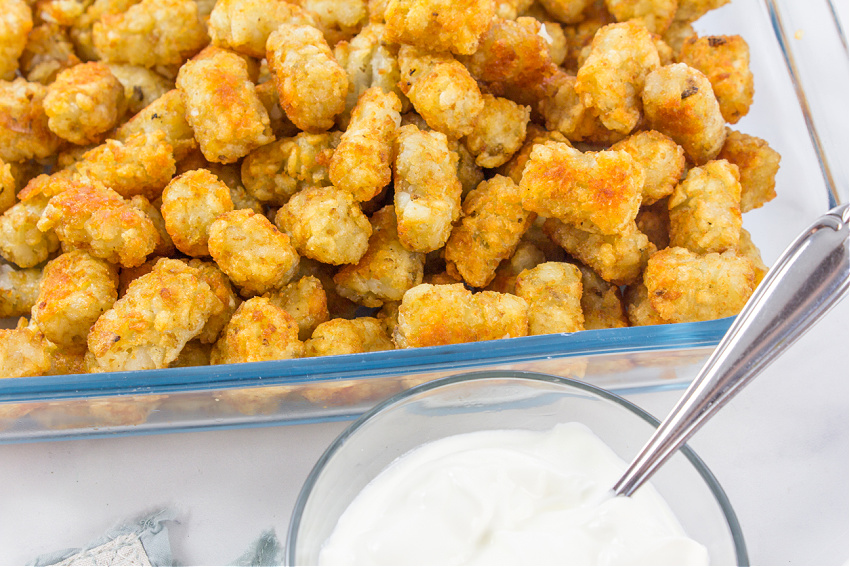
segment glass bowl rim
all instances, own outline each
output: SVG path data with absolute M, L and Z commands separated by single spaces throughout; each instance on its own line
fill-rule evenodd
M 660 425 L 660 421 L 637 405 L 610 391 L 582 381 L 533 371 L 501 370 L 485 370 L 460 373 L 426 382 L 402 391 L 380 402 L 346 427 L 323 452 L 309 473 L 299 492 L 289 523 L 284 556 L 286 565 L 295 565 L 294 546 L 304 510 L 319 476 L 330 461 L 350 437 L 360 430 L 363 425 L 385 410 L 421 393 L 467 381 L 501 378 L 533 381 L 565 385 L 614 403 L 629 411 L 655 428 Z M 750 565 L 742 529 L 729 499 L 719 482 L 701 458 L 686 444 L 679 449 L 702 478 L 719 505 L 732 535 L 737 565 L 742 566 Z

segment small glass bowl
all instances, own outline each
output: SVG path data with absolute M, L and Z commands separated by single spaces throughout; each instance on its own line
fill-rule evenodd
M 288 565 L 316 565 L 322 546 L 333 530 L 339 518 L 359 492 L 392 461 L 422 444 L 455 434 L 486 430 L 509 429 L 547 430 L 562 422 L 580 422 L 587 426 L 628 463 L 639 450 L 660 422 L 628 401 L 603 389 L 578 381 L 540 373 L 513 371 L 484 371 L 460 374 L 432 381 L 405 391 L 381 403 L 352 424 L 332 443 L 317 462 L 302 488 L 294 509 L 287 538 L 286 561 Z M 688 535 L 708 547 L 711 563 L 747 565 L 748 559 L 743 536 L 733 509 L 717 480 L 692 450 L 684 446 L 653 477 L 651 482 L 666 501 Z

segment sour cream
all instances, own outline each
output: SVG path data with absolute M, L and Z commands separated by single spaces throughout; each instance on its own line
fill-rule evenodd
M 708 565 L 708 552 L 704 546 L 687 537 L 666 503 L 649 484 L 630 497 L 612 497 L 609 490 L 627 465 L 583 424 L 569 423 L 544 432 L 517 430 L 487 431 L 452 436 L 426 444 L 397 459 L 365 487 L 346 510 L 320 552 L 319 564 L 378 565 L 429 564 L 452 565 L 539 564 L 582 565 L 648 564 Z

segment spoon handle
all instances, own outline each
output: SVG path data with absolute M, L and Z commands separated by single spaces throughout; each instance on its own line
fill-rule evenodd
M 846 204 L 836 207 L 818 219 L 787 248 L 767 274 L 689 387 L 614 487 L 615 494 L 629 496 L 638 488 L 708 419 L 836 304 L 847 291 L 850 283 L 850 260 L 848 244 L 850 210 Z

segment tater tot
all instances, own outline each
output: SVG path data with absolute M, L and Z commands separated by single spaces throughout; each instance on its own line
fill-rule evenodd
M 678 8 L 674 17 L 676 21 L 692 22 L 698 19 L 710 11 L 727 4 L 731 0 L 678 0 Z
M 3 16 L 0 20 L 0 80 L 8 81 L 13 80 L 18 69 L 18 60 L 26 47 L 27 37 L 33 26 L 32 12 L 28 4 L 23 0 L 1 0 L 0 5 L 0 12 Z
M 124 88 L 124 95 L 129 116 L 133 116 L 174 88 L 174 82 L 150 69 L 136 65 L 109 63 L 107 67 Z
M 35 158 L 45 158 L 56 152 L 62 142 L 48 127 L 48 117 L 42 104 L 47 93 L 47 87 L 38 83 L 29 82 L 21 77 L 11 82 L 0 81 L 0 159 L 6 162 L 15 162 Z
M 649 31 L 656 34 L 663 34 L 672 22 L 678 6 L 678 0 L 605 0 L 605 4 L 610 13 L 620 22 L 636 19 L 640 19 Z
M 357 201 L 367 201 L 378 195 L 383 188 L 390 184 L 392 176 L 391 167 L 393 146 L 396 134 L 401 121 L 401 103 L 394 93 L 384 93 L 380 86 L 375 86 L 364 92 L 353 109 L 348 127 L 343 134 L 331 160 L 328 171 L 330 179 L 334 186 L 349 191 Z
M 624 300 L 626 305 L 627 317 L 631 326 L 638 326 L 659 325 L 671 323 L 659 315 L 650 301 L 647 288 L 642 281 L 640 281 L 626 288 Z
M 677 186 L 668 201 L 670 224 L 670 246 L 682 247 L 698 254 L 704 254 L 708 252 L 721 252 L 737 247 L 742 221 L 740 205 L 741 191 L 737 166 L 723 160 L 713 160 L 701 167 L 696 167 L 690 170 L 685 180 Z
M 213 44 L 261 59 L 266 56 L 266 43 L 269 35 L 282 23 L 315 25 L 314 16 L 296 4 L 278 0 L 218 0 L 210 14 L 209 23 L 209 32 Z
M 309 25 L 293 25 L 284 23 L 269 35 L 266 47 L 266 56 L 279 96 L 281 105 L 289 119 L 301 130 L 316 133 L 333 128 L 335 117 L 345 109 L 346 95 L 348 91 L 348 75 L 335 59 L 330 48 L 319 30 Z
M 246 62 L 236 54 L 217 47 L 208 47 L 180 68 L 176 82 L 186 108 L 186 119 L 193 129 L 204 157 L 211 162 L 224 163 L 233 163 L 254 149 L 274 140 L 268 115 L 257 95 L 253 84 L 249 78 Z
M 581 152 L 564 143 L 547 142 L 534 146 L 523 174 L 520 185 L 523 190 L 523 208 L 547 217 L 553 217 L 581 227 L 585 230 L 610 235 L 626 230 L 635 217 L 639 208 L 644 177 L 643 168 L 635 162 L 627 152 L 619 151 Z
M 292 316 L 263 297 L 254 297 L 241 304 L 225 327 L 220 338 L 213 347 L 210 358 L 210 364 L 224 364 L 298 358 L 304 356 L 304 345 L 298 338 L 298 325 Z
M 366 22 L 368 15 L 367 0 L 298 0 L 299 4 L 313 15 L 316 20 L 316 25 L 322 32 L 329 45 L 334 45 L 340 41 L 349 40 L 361 29 Z
M 165 132 L 157 130 L 150 132 L 140 132 L 129 137 L 123 142 L 111 139 L 85 153 L 75 165 L 76 174 L 81 177 L 100 182 L 127 199 L 140 194 L 150 200 L 156 200 L 177 169 L 172 147 L 167 141 Z
M 585 106 L 575 88 L 577 78 L 559 71 L 549 81 L 549 89 L 545 97 L 540 100 L 537 108 L 548 130 L 561 132 L 571 142 L 586 142 L 604 146 L 608 146 L 624 138 L 625 134 L 607 129 L 593 110 Z
M 647 74 L 660 66 L 660 60 L 651 35 L 644 25 L 634 20 L 625 23 L 610 24 L 600 29 L 593 40 L 588 57 L 578 70 L 575 87 L 585 107 L 592 108 L 597 111 L 599 118 L 606 128 L 625 134 L 633 131 L 641 116 L 641 103 L 640 96 Z
M 202 331 L 208 318 L 222 309 L 222 304 L 198 274 L 198 270 L 178 260 L 164 258 L 158 261 L 151 272 L 134 280 L 123 297 L 117 300 L 93 325 L 88 336 L 87 371 L 93 372 L 125 371 L 164 368 L 178 356 L 186 343 Z
M 461 210 L 461 184 L 457 177 L 457 155 L 449 150 L 446 137 L 443 133 L 420 131 L 414 124 L 400 127 L 397 142 L 394 183 L 395 188 L 394 203 L 397 216 L 399 237 L 404 247 L 412 251 L 425 252 L 436 250 L 444 245 L 452 229 L 452 223 L 459 218 Z
M 535 335 L 555 333 L 569 333 L 584 330 L 584 318 L 581 306 L 582 288 L 582 278 L 580 270 L 574 264 L 566 263 L 547 262 L 518 274 L 515 286 L 516 295 L 528 302 L 529 335 Z
M 172 89 L 161 96 L 147 106 L 117 129 L 114 136 L 115 140 L 125 142 L 132 136 L 141 132 L 150 133 L 158 130 L 164 133 L 164 140 L 172 146 L 175 159 L 179 161 L 183 159 L 198 147 L 192 127 L 185 118 L 185 105 L 178 89 Z
M 468 285 L 481 288 L 488 285 L 495 276 L 495 272 L 500 262 L 512 256 L 521 237 L 533 222 L 535 215 L 522 208 L 522 190 L 509 178 L 497 175 L 481 184 L 467 195 L 462 206 L 463 214 L 459 224 L 454 228 L 445 246 L 445 257 L 448 273 L 461 276 Z
M 264 295 L 275 305 L 287 311 L 296 321 L 299 327 L 298 338 L 303 341 L 309 339 L 316 327 L 329 319 L 328 300 L 326 292 L 320 279 L 314 276 L 304 276 L 298 280 L 289 283 L 283 288 Z
M 0 218 L 0 255 L 8 261 L 22 268 L 30 268 L 39 264 L 48 258 L 49 254 L 58 249 L 59 242 L 53 230 L 40 231 L 37 225 L 41 216 L 47 206 L 48 200 L 46 196 L 40 195 L 28 200 L 17 203 L 4 212 Z
M 74 46 L 70 41 L 66 28 L 54 23 L 45 22 L 34 27 L 27 36 L 26 45 L 19 61 L 21 74 L 29 81 L 38 82 L 47 85 L 51 83 L 60 71 L 74 66 L 81 62 L 74 50 Z
M 0 160 L 0 215 L 14 205 L 17 200 L 16 195 L 18 186 L 12 172 L 12 166 Z
M 597 275 L 595 271 L 583 265 L 577 266 L 581 270 L 582 286 L 581 307 L 584 318 L 584 326 L 585 330 L 628 327 L 629 323 L 623 303 L 620 287 L 606 281 Z
M 404 249 L 399 239 L 397 229 L 397 219 L 393 205 L 388 205 L 372 215 L 371 219 L 372 231 L 367 251 L 356 264 L 345 266 L 334 276 L 337 292 L 357 303 L 369 307 L 379 307 L 388 301 L 400 301 L 407 290 L 421 283 L 424 272 L 425 254 Z
M 393 343 L 380 321 L 372 317 L 360 317 L 353 319 L 332 319 L 317 326 L 311 338 L 305 342 L 306 355 L 311 357 L 391 350 L 395 348 Z
M 650 255 L 656 251 L 655 246 L 651 244 L 646 236 L 638 230 L 633 221 L 622 232 L 610 235 L 601 235 L 585 231 L 554 219 L 548 219 L 544 225 L 544 232 L 555 242 L 561 246 L 572 256 L 580 260 L 591 268 L 606 281 L 619 285 L 625 285 L 633 282 L 639 277 Z
M 275 222 L 280 229 L 288 234 L 299 254 L 329 264 L 337 265 L 355 263 L 365 254 L 372 231 L 368 218 L 364 215 L 350 192 L 333 187 L 310 187 L 296 194 L 278 211 Z
M 177 65 L 203 48 L 209 40 L 204 23 L 200 19 L 196 3 L 191 0 L 142 0 L 119 13 L 106 13 L 92 25 L 92 39 L 95 51 L 105 61 L 154 67 L 160 65 Z
M 677 63 L 659 68 L 647 75 L 642 96 L 645 115 L 651 128 L 669 136 L 684 149 L 687 156 L 695 163 L 699 165 L 715 158 L 723 146 L 726 134 L 725 122 L 709 81 L 702 73 L 683 63 Z
M 651 255 L 644 274 L 644 280 L 650 302 L 662 318 L 674 323 L 699 321 L 717 319 L 738 314 L 755 289 L 755 272 L 751 261 L 731 250 L 721 254 L 715 253 L 700 255 L 678 247 L 671 247 Z
M 176 249 L 172 240 L 166 229 L 165 222 L 160 211 L 161 201 L 158 200 L 152 203 L 142 196 L 134 196 L 130 200 L 133 205 L 142 211 L 148 216 L 155 226 L 159 236 L 159 240 L 151 255 L 156 256 L 171 256 L 175 254 Z
M 222 304 L 222 310 L 214 313 L 207 319 L 203 329 L 197 338 L 201 343 L 210 344 L 216 342 L 222 330 L 242 301 L 234 290 L 228 277 L 213 262 L 196 259 L 188 260 L 188 265 L 197 270 L 197 277 L 208 284 L 212 292 Z
M 671 48 L 674 59 L 677 58 L 685 41 L 692 37 L 697 37 L 696 32 L 691 24 L 686 21 L 674 20 L 668 28 L 662 35 L 662 40 Z
M 702 72 L 710 81 L 724 120 L 729 123 L 736 123 L 748 112 L 753 100 L 754 88 L 753 77 L 749 67 L 749 48 L 745 40 L 739 35 L 732 36 L 715 36 L 693 37 L 684 42 L 678 57 L 679 62 L 684 63 Z
M 39 268 L 17 269 L 7 264 L 0 264 L 0 318 L 28 316 L 37 299 L 39 291 L 39 287 L 43 271 Z
M 570 144 L 565 136 L 557 131 L 551 131 L 544 128 L 533 123 L 529 123 L 527 129 L 526 137 L 521 147 L 514 154 L 509 161 L 504 164 L 497 169 L 497 173 L 511 178 L 517 184 L 521 183 L 522 173 L 529 158 L 534 145 L 548 141 L 555 141 Z
M 233 209 L 229 188 L 213 174 L 206 170 L 201 169 L 187 172 L 172 179 L 163 191 L 161 211 L 168 233 L 178 250 L 189 256 L 201 257 L 209 255 L 208 241 L 210 224 L 220 215 Z
M 43 103 L 48 119 L 48 127 L 58 136 L 75 144 L 82 145 L 100 141 L 105 133 L 114 127 L 125 110 L 124 90 L 122 85 L 105 64 L 97 62 L 87 62 L 61 71 L 49 86 Z
M 46 374 L 51 366 L 51 356 L 53 348 L 36 325 L 29 325 L 26 319 L 22 317 L 15 329 L 0 329 L 0 379 L 5 378 L 32 376 L 40 376 Z
M 524 336 L 528 335 L 528 305 L 525 300 L 510 294 L 484 291 L 473 294 L 462 283 L 446 285 L 421 284 L 407 291 L 399 307 L 398 322 L 392 339 L 398 348 L 433 346 Z
M 243 209 L 221 214 L 209 227 L 208 247 L 212 257 L 221 269 L 240 289 L 246 296 L 259 295 L 281 287 L 290 281 L 298 269 L 299 257 L 288 236 L 282 233 L 265 217 L 250 210 Z
M 430 127 L 453 138 L 461 138 L 472 131 L 476 117 L 484 107 L 485 101 L 475 80 L 463 65 L 448 54 L 433 54 L 408 45 L 403 45 L 399 50 L 398 59 L 402 75 L 401 90 L 410 100 L 414 108 Z
M 336 285 L 333 279 L 337 269 L 333 266 L 316 261 L 309 258 L 302 258 L 300 262 L 297 277 L 302 278 L 306 276 L 314 277 L 320 280 L 321 284 L 326 296 L 326 301 L 328 313 L 328 318 L 344 318 L 349 319 L 354 318 L 359 308 L 357 304 L 346 298 L 338 294 L 335 289 Z
M 669 137 L 652 130 L 639 132 L 611 146 L 610 150 L 622 150 L 627 152 L 644 168 L 645 178 L 642 190 L 642 206 L 651 204 L 666 196 L 670 195 L 682 176 L 685 166 L 684 150 Z
M 758 208 L 776 197 L 775 184 L 775 179 L 780 163 L 780 154 L 774 150 L 762 139 L 733 130 L 727 128 L 727 136 L 724 145 L 717 157 L 736 165 L 739 169 L 741 189 L 741 201 L 740 205 L 742 213 Z
M 310 186 L 326 186 L 331 184 L 328 168 L 335 150 L 341 139 L 341 133 L 334 131 L 317 134 L 303 132 L 289 138 L 283 138 L 254 150 L 243 161 L 241 167 L 241 179 L 247 191 L 253 196 L 263 202 L 275 206 L 283 205 L 297 192 Z
M 493 168 L 504 165 L 522 145 L 526 135 L 526 130 L 530 117 L 530 107 L 519 105 L 508 99 L 484 94 L 485 106 L 477 116 L 471 131 L 465 140 L 465 144 L 470 153 L 476 156 L 476 164 L 484 168 Z
M 511 257 L 501 262 L 495 272 L 495 276 L 485 289 L 492 291 L 515 294 L 516 277 L 523 271 L 534 267 L 547 261 L 547 256 L 536 245 L 531 242 L 525 241 L 520 241 Z
M 102 313 L 111 308 L 118 296 L 118 273 L 115 266 L 82 250 L 71 250 L 46 263 L 37 300 L 32 310 L 32 320 L 49 340 L 61 347 L 84 350 L 89 330 Z
M 594 0 L 539 0 L 540 5 L 545 9 L 545 11 L 555 17 L 560 22 L 569 24 L 579 22 L 584 18 L 584 12 L 592 4 Z
M 478 46 L 480 37 L 486 32 L 495 15 L 495 3 L 491 0 L 389 0 L 384 15 L 386 25 L 385 38 L 387 42 L 408 44 L 432 51 L 450 51 L 456 54 L 473 54 Z
M 125 267 L 139 266 L 155 248 L 159 240 L 159 232 L 150 218 L 139 208 L 102 184 L 85 182 L 76 185 L 51 198 L 44 210 L 37 225 L 40 231 L 54 229 L 65 250 L 76 248 L 88 251 L 94 256 Z

